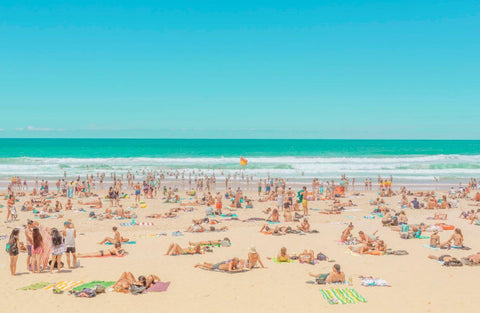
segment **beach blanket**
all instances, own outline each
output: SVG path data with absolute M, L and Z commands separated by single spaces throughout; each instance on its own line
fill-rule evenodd
M 284 263 L 292 263 L 296 261 L 291 259 L 290 259 L 287 261 L 278 261 L 277 258 L 272 258 L 272 261 L 276 263 L 281 263 L 279 264 Z
M 130 222 L 126 222 L 124 223 L 120 223 L 120 226 L 125 227 L 130 226 L 134 226 L 137 224 L 135 223 Z
M 471 248 L 466 246 L 458 246 L 452 245 L 451 244 L 450 249 L 466 250 L 469 251 L 467 250 L 471 250 Z M 445 247 L 441 247 L 441 249 L 449 249 L 449 247 L 447 246 L 443 246 Z
M 136 224 L 139 226 L 154 226 L 154 223 L 152 222 L 141 222 Z
M 346 304 L 363 303 L 367 302 L 365 298 L 360 295 L 355 289 L 347 288 L 343 288 L 339 289 L 322 289 L 320 290 L 323 296 L 329 304 L 339 304 L 337 303 Z
M 136 244 L 136 241 L 127 241 L 125 242 L 121 242 L 121 244 Z M 108 242 L 106 242 L 105 245 L 113 245 L 112 243 Z
M 171 282 L 156 282 L 145 291 L 150 292 L 163 292 L 168 290 L 170 283 Z
M 428 248 L 434 250 L 439 250 L 441 249 L 437 247 L 433 247 L 427 244 L 426 244 L 421 245 L 426 248 Z
M 73 288 L 72 290 L 75 291 L 81 291 L 86 288 L 92 289 L 96 289 L 95 288 L 96 285 L 100 285 L 106 288 L 106 289 L 114 285 L 115 283 L 115 281 L 91 281 L 91 282 L 83 284 L 80 285 Z
M 20 290 L 37 290 L 45 288 L 47 286 L 51 285 L 51 283 L 49 282 L 38 282 L 40 283 L 36 283 L 23 287 L 17 289 Z
M 104 253 L 107 253 L 102 256 L 85 256 L 82 258 L 99 258 L 116 257 L 120 258 L 126 256 L 124 255 L 111 255 L 108 251 Z
M 201 267 L 198 268 L 205 270 L 206 271 L 208 271 L 217 272 L 231 274 L 243 273 L 249 271 L 245 269 L 244 269 L 240 271 L 234 271 L 236 272 L 229 271 L 225 271 L 217 269 L 209 269 Z
M 172 236 L 184 236 L 183 233 L 182 233 L 179 231 L 174 231 L 176 232 L 172 232 Z
M 145 234 L 135 235 L 132 237 L 137 238 L 157 238 L 161 236 L 167 236 L 167 233 L 157 233 L 155 234 Z
M 391 285 L 386 281 L 381 279 L 370 277 L 364 277 L 363 276 L 361 285 L 366 287 L 373 286 L 381 286 L 390 287 Z
M 54 286 L 55 285 L 55 288 L 63 291 L 67 291 L 84 283 L 82 282 L 84 281 L 60 281 L 59 283 L 53 284 L 51 284 L 43 288 L 45 290 L 52 290 Z

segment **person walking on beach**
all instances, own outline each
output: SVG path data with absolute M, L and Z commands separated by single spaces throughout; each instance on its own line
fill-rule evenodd
M 67 263 L 68 269 L 73 268 L 71 267 L 75 268 L 77 263 L 77 258 L 76 254 L 75 245 L 76 231 L 73 224 L 68 221 L 67 220 L 64 224 L 65 230 L 64 228 L 63 234 L 65 241 L 66 253 Z M 73 262 L 72 263 L 72 267 L 71 264 L 71 257 Z

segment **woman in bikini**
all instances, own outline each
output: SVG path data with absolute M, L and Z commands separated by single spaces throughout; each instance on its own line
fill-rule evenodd
M 178 255 L 188 255 L 199 254 L 203 254 L 203 252 L 200 245 L 190 246 L 184 249 L 180 247 L 180 245 L 175 243 L 171 243 L 165 255 L 175 256 Z
M 79 252 L 76 256 L 80 258 L 95 257 L 101 257 L 110 255 L 111 256 L 123 256 L 128 254 L 125 250 L 121 248 L 121 243 L 117 241 L 114 245 L 114 247 L 110 249 L 105 251 L 101 250 L 97 252 L 87 253 L 80 254 Z
M 251 246 L 248 255 L 248 260 L 247 258 L 246 266 L 249 270 L 253 268 L 256 264 L 258 262 L 262 268 L 266 268 L 265 267 L 262 262 L 258 253 L 257 252 L 255 247 L 253 246 Z
M 458 228 L 456 228 L 453 235 L 451 237 L 448 241 L 440 245 L 441 249 L 443 247 L 449 248 L 453 246 L 458 247 L 463 247 L 463 244 L 464 240 L 463 235 L 460 229 Z
M 354 227 L 352 223 L 350 223 L 347 227 L 342 233 L 341 238 L 341 242 L 344 242 L 350 240 L 351 236 L 351 231 L 352 231 Z
M 244 270 L 242 265 L 238 257 L 234 257 L 233 259 L 229 261 L 225 261 L 214 264 L 205 262 L 206 263 L 201 264 L 199 263 L 194 266 L 196 268 L 210 269 L 223 271 L 234 272 L 240 272 Z

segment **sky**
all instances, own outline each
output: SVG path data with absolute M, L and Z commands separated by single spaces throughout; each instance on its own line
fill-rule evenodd
M 464 0 L 382 1 L 151 1 L 111 1 L 1 0 L 0 8 L 0 137 L 229 138 L 480 139 L 480 11 L 480 2 Z

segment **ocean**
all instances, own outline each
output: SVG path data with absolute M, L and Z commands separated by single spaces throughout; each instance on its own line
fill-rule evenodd
M 53 180 L 63 176 L 64 170 L 70 178 L 90 174 L 115 172 L 119 175 L 128 171 L 140 173 L 144 170 L 155 170 L 166 169 L 209 174 L 214 173 L 218 178 L 241 171 L 256 178 L 269 176 L 286 178 L 290 180 L 309 181 L 315 177 L 321 180 L 337 179 L 343 174 L 356 179 L 359 183 L 368 177 L 375 181 L 378 176 L 388 177 L 393 176 L 396 182 L 414 184 L 433 184 L 435 177 L 439 179 L 439 183 L 448 184 L 461 182 L 466 183 L 472 178 L 478 178 L 480 173 L 480 140 L 306 140 L 214 139 L 0 139 L 0 180 L 8 180 L 12 175 L 30 179 L 35 177 Z M 240 155 L 248 160 L 248 166 L 240 166 L 239 161 Z

